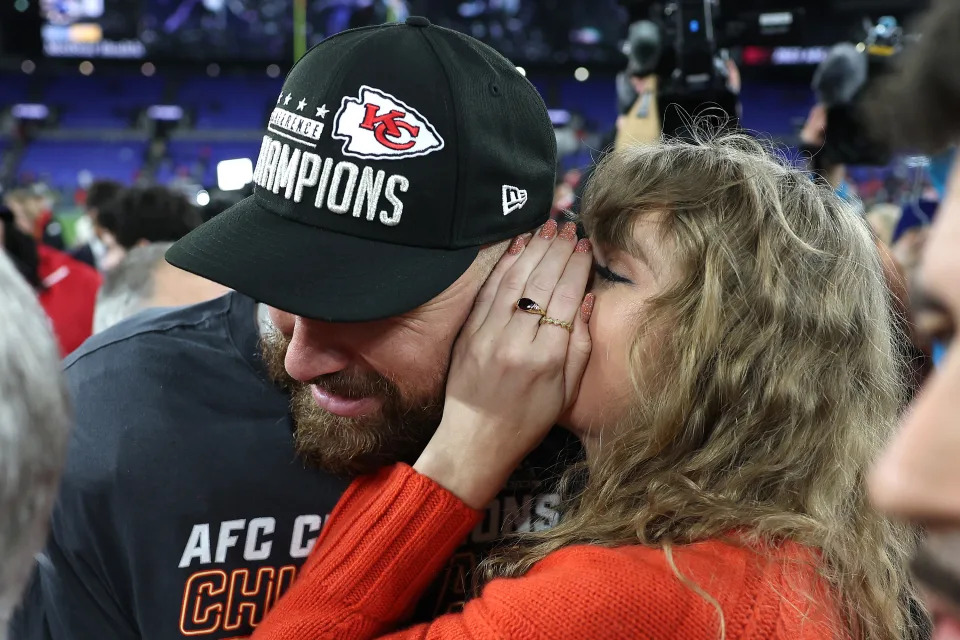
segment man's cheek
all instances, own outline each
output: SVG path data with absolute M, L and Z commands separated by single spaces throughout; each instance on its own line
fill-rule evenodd
M 295 316 L 286 312 L 270 307 L 268 310 L 268 314 L 271 322 L 276 329 L 286 336 L 290 336 L 293 332 L 295 323 Z

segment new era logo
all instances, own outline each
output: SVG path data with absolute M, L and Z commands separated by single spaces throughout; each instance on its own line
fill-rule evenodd
M 523 207 L 527 201 L 527 191 L 510 185 L 503 185 L 502 190 L 502 195 L 503 215 L 506 215 Z
M 365 85 L 360 88 L 359 97 L 344 97 L 333 124 L 332 138 L 345 140 L 342 150 L 344 155 L 370 159 L 395 159 L 427 155 L 444 147 L 444 141 L 430 122 L 420 113 L 394 96 L 374 88 Z

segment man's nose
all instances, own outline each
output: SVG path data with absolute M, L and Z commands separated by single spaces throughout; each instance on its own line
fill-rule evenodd
M 291 340 L 286 353 L 285 366 L 287 373 L 293 378 L 301 382 L 307 382 L 319 376 L 345 370 L 350 362 L 348 351 L 344 348 L 336 325 L 308 319 L 297 316 L 293 322 Z
M 872 469 L 868 480 L 871 500 L 878 509 L 887 515 L 931 526 L 960 524 L 960 459 L 957 455 L 960 448 L 952 415 L 942 415 L 936 388 L 928 388 L 926 394 L 921 394 L 919 401 L 909 412 L 902 424 L 900 430 L 889 443 Z

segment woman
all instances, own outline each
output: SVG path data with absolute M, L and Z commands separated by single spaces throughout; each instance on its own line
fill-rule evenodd
M 877 253 L 866 224 L 834 194 L 767 156 L 759 144 L 740 134 L 712 140 L 625 149 L 606 157 L 592 179 L 584 204 L 584 223 L 594 243 L 595 279 L 578 313 L 591 262 L 587 247 L 549 229 L 513 244 L 482 291 L 454 351 L 442 423 L 414 467 L 398 465 L 356 481 L 341 500 L 298 580 L 254 633 L 259 639 L 365 638 L 515 638 L 845 638 L 891 640 L 914 636 L 907 609 L 913 595 L 904 568 L 913 534 L 873 514 L 866 501 L 863 472 L 892 429 L 901 398 L 888 298 Z M 462 612 L 398 632 L 407 611 L 513 468 L 556 421 L 577 433 L 587 447 L 586 482 L 559 526 L 525 536 L 485 564 L 488 582 Z

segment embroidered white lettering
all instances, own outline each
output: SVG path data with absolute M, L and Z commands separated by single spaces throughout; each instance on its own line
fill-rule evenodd
M 361 217 L 364 206 L 366 200 L 366 219 L 373 222 L 377 216 L 377 208 L 383 185 L 385 176 L 385 172 L 382 170 L 377 171 L 375 179 L 372 167 L 365 167 L 362 172 L 359 182 L 353 210 L 353 217 L 357 218 Z
M 260 178 L 263 171 L 266 153 L 272 141 L 269 136 L 264 136 L 256 165 L 253 180 L 255 184 L 260 184 Z
M 345 161 L 341 161 L 337 165 L 332 176 L 329 193 L 327 199 L 327 209 L 334 213 L 343 214 L 349 211 L 354 192 L 355 185 L 359 174 L 359 169 L 355 164 Z M 348 174 L 344 186 L 343 195 L 339 203 L 337 200 L 337 194 L 344 173 Z
M 277 167 L 279 161 L 282 144 L 275 140 L 271 142 L 263 173 L 261 186 L 268 190 L 272 190 L 274 179 L 276 175 Z
M 319 183 L 318 189 L 314 204 L 315 207 L 320 209 L 324 208 L 324 204 L 326 192 L 328 186 L 333 164 L 331 157 L 324 160 L 324 161 Z
M 278 164 L 277 175 L 272 191 L 277 194 L 281 188 L 286 188 L 284 198 L 290 199 L 295 185 L 295 179 L 301 154 L 301 149 L 289 147 L 291 146 L 284 143 L 280 159 Z
M 293 195 L 294 202 L 299 203 L 302 199 L 304 188 L 316 186 L 318 180 L 320 167 L 322 162 L 319 155 L 309 152 L 304 152 L 302 158 Z
M 404 193 L 409 189 L 409 182 L 407 178 L 399 174 L 392 175 L 387 179 L 384 194 L 387 200 L 393 205 L 393 209 L 392 213 L 385 210 L 381 210 L 379 216 L 380 222 L 387 226 L 396 226 L 400 221 L 404 206 L 403 203 L 393 191 L 396 189 Z

